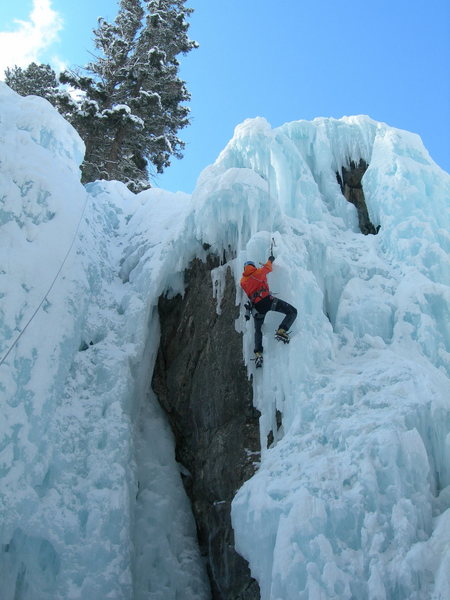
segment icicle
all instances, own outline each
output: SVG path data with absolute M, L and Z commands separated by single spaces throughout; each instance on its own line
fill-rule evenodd
M 212 283 L 213 289 L 213 296 L 216 301 L 216 311 L 219 316 L 221 313 L 221 305 L 226 283 L 225 281 L 226 277 L 226 271 L 229 267 L 228 263 L 215 268 L 211 272 Z

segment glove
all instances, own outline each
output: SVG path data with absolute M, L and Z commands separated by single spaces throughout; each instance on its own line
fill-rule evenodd
M 270 255 L 268 259 L 269 261 L 273 263 L 275 259 L 276 258 L 272 255 Z

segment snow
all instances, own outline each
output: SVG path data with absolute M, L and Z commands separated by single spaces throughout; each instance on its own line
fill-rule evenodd
M 253 366 L 253 323 L 244 321 L 244 298 L 238 288 L 235 301 L 243 307 L 235 328 L 243 333 L 243 356 L 253 380 L 255 406 L 260 410 L 262 456 L 258 471 L 237 493 L 231 508 L 237 546 L 260 584 L 262 600 L 337 598 L 439 600 L 450 597 L 450 318 L 450 177 L 432 161 L 418 136 L 360 116 L 293 122 L 274 129 L 262 118 L 244 121 L 215 163 L 203 171 L 192 196 L 153 189 L 134 195 L 118 182 L 79 183 L 79 167 L 84 151 L 80 138 L 46 101 L 33 97 L 21 98 L 0 84 L 0 299 L 0 394 L 3 418 L 0 424 L 0 578 L 4 600 L 209 598 L 209 588 L 195 539 L 195 526 L 179 475 L 172 435 L 149 384 L 159 343 L 158 297 L 184 292 L 183 270 L 195 256 L 205 258 L 204 242 L 227 259 L 238 282 L 245 260 L 265 262 L 274 239 L 275 269 L 268 279 L 274 293 L 299 308 L 289 347 L 278 344 L 272 336 L 281 316 L 270 312 L 264 326 L 265 365 L 256 372 Z M 364 236 L 359 232 L 356 209 L 342 197 L 335 171 L 362 157 L 369 165 L 362 182 L 369 215 L 380 234 Z M 225 265 L 210 274 L 220 314 Z M 276 411 L 283 416 L 278 429 Z
M 176 216 L 181 224 L 187 197 L 153 190 L 137 199 L 120 183 L 92 183 L 87 192 L 79 182 L 79 164 L 84 152 L 80 138 L 47 102 L 34 98 L 19 98 L 4 85 L 0 87 L 0 130 L 2 171 L 0 225 L 1 229 L 0 316 L 0 395 L 3 415 L 0 427 L 1 599 L 49 599 L 150 598 L 167 600 L 182 593 L 186 599 L 208 598 L 208 586 L 195 539 L 195 526 L 175 462 L 173 437 L 154 397 L 149 394 L 149 380 L 158 345 L 157 298 L 163 289 L 155 284 L 160 256 L 168 253 L 173 239 L 167 228 Z M 140 228 L 143 212 L 149 219 L 143 232 Z M 140 279 L 134 286 L 130 282 L 140 268 Z M 148 254 L 145 270 L 137 263 Z M 150 234 L 151 242 L 144 246 L 141 238 Z M 42 308 L 28 321 L 43 299 Z

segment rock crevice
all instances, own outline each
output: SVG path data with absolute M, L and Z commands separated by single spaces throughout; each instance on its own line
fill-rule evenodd
M 252 386 L 242 359 L 242 337 L 235 329 L 235 321 L 240 311 L 235 305 L 235 284 L 229 269 L 219 317 L 216 310 L 216 302 L 213 297 L 211 270 L 219 265 L 218 259 L 210 256 L 205 263 L 195 259 L 186 272 L 186 291 L 184 297 L 178 296 L 172 299 L 161 297 L 159 301 L 161 340 L 152 383 L 161 405 L 166 412 L 176 439 L 176 457 L 181 465 L 183 482 L 191 502 L 197 526 L 200 549 L 207 562 L 213 598 L 217 600 L 256 600 L 260 597 L 258 584 L 251 576 L 246 561 L 234 550 L 234 538 L 230 514 L 231 502 L 236 492 L 255 471 L 255 457 L 260 453 L 259 436 L 259 415 L 252 404 Z
M 341 189 L 342 193 L 346 199 L 356 207 L 360 229 L 362 233 L 366 235 L 371 234 L 377 234 L 380 228 L 379 226 L 375 227 L 370 220 L 365 199 L 362 183 L 362 178 L 369 165 L 361 158 L 357 164 L 352 160 L 349 161 L 349 165 L 341 168 L 341 173 L 336 172 L 336 177 Z

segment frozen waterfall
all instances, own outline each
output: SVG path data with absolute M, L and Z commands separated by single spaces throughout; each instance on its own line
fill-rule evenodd
M 118 182 L 96 182 L 84 188 L 78 178 L 84 148 L 78 135 L 42 98 L 20 98 L 0 82 L 0 405 L 0 597 L 5 600 L 208 599 L 210 594 L 205 569 L 197 546 L 194 520 L 180 479 L 171 430 L 149 385 L 159 342 L 158 297 L 184 293 L 184 271 L 194 257 L 205 258 L 205 249 L 226 257 L 237 282 L 245 260 L 266 261 L 273 237 L 276 260 L 269 281 L 274 294 L 298 307 L 290 345 L 281 347 L 272 337 L 280 316 L 271 312 L 264 325 L 265 365 L 256 372 L 253 366 L 253 323 L 239 317 L 234 326 L 243 333 L 243 356 L 253 383 L 255 405 L 259 410 L 262 453 L 258 471 L 237 493 L 231 508 L 237 549 L 248 561 L 264 600 L 366 599 L 371 600 L 445 600 L 450 594 L 450 176 L 434 164 L 418 137 L 363 116 L 293 122 L 274 129 L 262 118 L 244 121 L 215 163 L 203 171 L 192 196 L 155 189 L 134 195 Z M 362 159 L 368 166 L 361 181 L 369 217 L 379 234 L 361 235 L 356 208 L 344 198 L 336 174 Z M 219 303 L 223 268 L 214 273 Z M 240 290 L 235 303 L 244 304 Z

